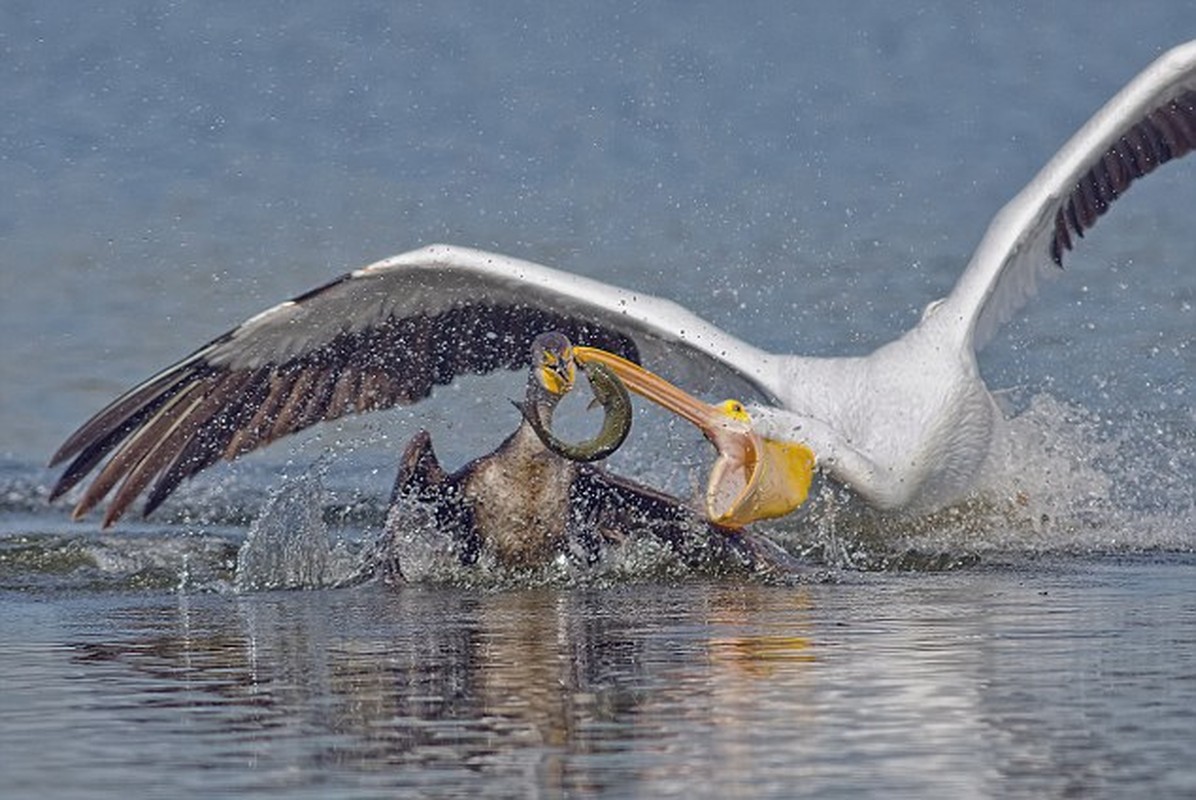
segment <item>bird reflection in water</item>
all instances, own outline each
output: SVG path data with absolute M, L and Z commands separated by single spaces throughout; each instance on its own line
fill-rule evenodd
M 749 678 L 773 678 L 780 672 L 816 661 L 816 649 L 812 638 L 802 631 L 802 621 L 808 617 L 813 607 L 811 598 L 806 591 L 793 592 L 786 590 L 784 606 L 791 611 L 777 627 L 777 632 L 761 632 L 760 607 L 765 606 L 775 610 L 778 604 L 775 596 L 763 597 L 770 589 L 760 586 L 739 586 L 720 589 L 710 622 L 712 634 L 709 642 L 711 659 L 733 672 Z
M 328 780 L 328 767 L 403 778 L 408 767 L 426 778 L 438 770 L 482 776 L 512 791 L 602 785 L 604 760 L 591 757 L 634 742 L 637 748 L 674 747 L 686 741 L 681 731 L 723 731 L 717 738 L 729 758 L 751 741 L 749 715 L 739 713 L 767 686 L 800 695 L 817 649 L 812 643 L 801 652 L 810 658 L 770 659 L 769 681 L 744 680 L 760 675 L 743 667 L 758 628 L 750 619 L 775 609 L 775 594 L 661 585 L 648 592 L 630 586 L 597 592 L 545 588 L 483 593 L 453 588 L 406 587 L 392 592 L 375 586 L 340 591 L 181 596 L 110 612 L 115 632 L 97 642 L 85 636 L 70 648 L 78 680 L 101 679 L 121 709 L 159 737 L 202 735 L 215 746 L 195 755 L 226 766 L 230 757 L 262 774 L 290 774 L 293 781 Z M 799 637 L 811 603 L 803 591 L 794 594 L 793 635 Z

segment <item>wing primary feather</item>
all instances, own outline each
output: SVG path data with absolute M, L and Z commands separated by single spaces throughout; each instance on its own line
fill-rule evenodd
M 247 372 L 240 372 L 216 381 L 205 387 L 201 395 L 184 410 L 167 430 L 155 433 L 147 432 L 150 444 L 126 471 L 126 475 L 109 504 L 102 523 L 106 528 L 121 517 L 141 492 L 202 431 L 208 429 L 208 425 L 237 393 L 252 375 Z
M 132 433 L 140 428 L 173 398 L 203 378 L 203 370 L 188 370 L 182 373 L 171 375 L 172 380 L 144 386 L 139 390 L 132 391 L 83 425 L 60 450 L 56 462 L 74 455 L 74 459 L 60 477 L 51 491 L 50 501 L 57 499 L 70 490 L 116 447 Z
M 172 461 L 164 467 L 150 491 L 142 510 L 143 517 L 156 509 L 183 481 L 209 466 L 221 457 L 231 460 L 242 452 L 233 448 L 233 439 L 245 432 L 245 426 L 266 394 L 268 383 L 267 369 L 246 373 L 248 379 L 243 386 L 227 393 L 231 397 L 239 393 L 242 397 L 236 402 L 228 402 L 178 450 Z
M 1084 228 L 1081 215 L 1077 208 L 1076 198 L 1070 196 L 1065 207 L 1065 216 L 1070 230 L 1080 237 L 1083 237 L 1083 232 Z
M 158 444 L 160 435 L 165 433 L 175 426 L 191 407 L 202 400 L 201 390 L 205 387 L 200 383 L 193 383 L 175 395 L 155 413 L 151 419 L 133 432 L 132 437 L 119 448 L 104 466 L 98 475 L 87 488 L 71 513 L 74 518 L 80 518 L 102 501 L 116 484 L 138 463 L 147 450 Z M 179 407 L 184 409 L 180 415 Z
M 1113 203 L 1119 195 L 1114 186 L 1109 171 L 1106 157 L 1102 156 L 1095 163 L 1088 175 L 1091 179 L 1093 190 L 1100 203 L 1102 210 Z
M 1083 195 L 1085 204 L 1093 213 L 1092 219 L 1094 223 L 1096 218 L 1107 210 L 1108 204 L 1099 191 L 1097 178 L 1095 173 L 1097 168 L 1095 167 L 1082 177 L 1077 190 Z
M 1090 198 L 1084 187 L 1086 174 L 1077 183 L 1071 194 L 1071 201 L 1074 205 L 1079 226 L 1076 231 L 1081 237 L 1084 229 L 1091 227 L 1097 219 L 1097 210 L 1090 202 Z
M 428 325 L 417 325 L 412 319 L 396 320 L 388 329 L 383 337 L 381 346 L 386 353 L 402 352 L 408 354 L 404 364 L 397 369 L 398 390 L 406 403 L 413 403 L 429 394 L 431 386 L 429 378 L 430 372 L 428 365 L 432 349 L 432 332 Z
M 1115 143 L 1082 175 L 1068 195 L 1063 207 L 1066 225 L 1060 227 L 1057 216 L 1050 247 L 1052 262 L 1062 267 L 1062 253 L 1073 248 L 1072 234 L 1082 237 L 1134 181 L 1150 173 L 1162 164 L 1190 153 L 1196 143 L 1196 90 L 1188 90 L 1176 98 L 1146 113 L 1135 123 L 1127 127 Z
M 322 421 L 332 419 L 328 412 L 337 377 L 337 369 L 330 367 L 325 367 L 319 371 L 309 390 L 309 396 L 301 411 L 296 418 L 296 430 L 303 429 Z
M 92 417 L 75 431 L 52 456 L 48 466 L 52 467 L 103 440 L 119 429 L 128 427 L 131 419 L 155 403 L 162 403 L 174 392 L 203 373 L 202 363 L 188 359 L 183 362 L 125 393 Z
M 1166 137 L 1155 121 L 1156 112 L 1149 114 L 1143 119 L 1142 124 L 1145 137 L 1152 147 L 1157 164 L 1161 165 L 1169 161 L 1173 158 L 1171 147 Z
M 228 448 L 238 454 L 242 454 L 272 440 L 269 433 L 273 430 L 278 411 L 288 394 L 294 378 L 290 371 L 266 368 L 268 376 L 266 381 L 265 396 L 246 425 L 234 437 Z
M 1160 115 L 1166 118 L 1175 130 L 1177 142 L 1181 144 L 1185 153 L 1196 147 L 1196 108 L 1196 92 L 1190 92 L 1183 100 L 1178 99 L 1160 109 Z
M 361 372 L 353 367 L 348 367 L 338 373 L 328 409 L 328 419 L 334 419 L 353 411 L 353 399 L 357 394 L 361 378 Z
M 1109 171 L 1113 186 L 1119 197 L 1128 188 L 1134 177 L 1129 168 L 1129 163 L 1121 154 L 1119 148 L 1115 145 L 1103 155 L 1101 160 Z
M 309 398 L 309 391 L 315 379 L 315 370 L 311 368 L 295 370 L 288 390 L 285 399 L 280 406 L 274 419 L 268 440 L 274 440 L 301 428 L 297 423 L 303 407 Z
M 1168 112 L 1171 104 L 1153 111 L 1148 117 L 1157 130 L 1160 138 L 1167 150 L 1168 158 L 1180 158 L 1186 151 L 1184 138 L 1174 125 Z
M 1062 267 L 1062 253 L 1063 249 L 1071 249 L 1072 245 L 1067 221 L 1064 215 L 1064 210 L 1061 208 L 1056 211 L 1055 222 L 1055 233 L 1052 239 L 1051 246 L 1051 257 L 1056 266 Z

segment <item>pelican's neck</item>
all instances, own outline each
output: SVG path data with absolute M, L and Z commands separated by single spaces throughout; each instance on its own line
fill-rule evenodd
M 854 357 L 846 358 L 824 358 L 797 356 L 779 357 L 778 370 L 780 377 L 776 394 L 781 409 L 794 413 L 830 421 L 838 417 L 845 403 L 851 403 L 860 392 L 865 390 L 867 359 Z

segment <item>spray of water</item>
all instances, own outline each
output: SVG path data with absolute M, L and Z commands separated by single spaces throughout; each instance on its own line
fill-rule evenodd
M 148 524 L 129 519 L 102 535 L 66 521 L 70 498 L 48 507 L 45 482 L 17 464 L 0 465 L 0 512 L 7 512 L 0 573 L 6 586 L 182 586 L 189 590 L 235 588 L 240 591 L 341 585 L 381 574 L 401 575 L 402 580 L 478 585 L 567 584 L 683 579 L 696 573 L 665 545 L 634 538 L 604 554 L 596 566 L 565 557 L 533 570 L 510 573 L 487 561 L 463 567 L 450 533 L 440 529 L 427 508 L 387 509 L 386 497 L 365 483 L 387 484 L 394 473 L 387 453 L 362 477 L 360 450 L 340 439 L 324 446 L 312 465 L 280 483 L 276 469 L 247 463 L 188 483 Z M 783 521 L 753 527 L 807 562 L 847 569 L 952 569 L 979 563 L 1018 562 L 1044 555 L 1096 554 L 1157 551 L 1186 552 L 1196 549 L 1196 424 L 1190 408 L 1166 413 L 1139 409 L 1101 416 L 1044 392 L 1012 400 L 1018 410 L 1007 421 L 998 446 L 974 496 L 949 508 L 913 518 L 879 514 L 859 505 L 844 490 L 823 482 L 804 509 Z M 641 437 L 618 455 L 611 467 L 692 500 L 709 467 L 710 450 L 686 429 L 664 429 L 664 437 Z M 232 567 L 230 551 L 247 524 L 248 529 Z
M 307 589 L 335 585 L 350 578 L 358 568 L 357 560 L 340 541 L 334 547 L 324 515 L 325 494 L 321 478 L 324 465 L 322 461 L 297 478 L 288 480 L 270 497 L 253 523 L 238 554 L 235 584 L 236 591 L 256 591 L 268 589 Z
M 974 492 L 964 502 L 917 517 L 883 514 L 862 507 L 844 491 L 825 484 L 802 513 L 778 526 L 771 534 L 808 558 L 845 568 L 870 569 L 946 569 L 977 563 L 1023 559 L 1050 554 L 1096 554 L 1160 550 L 1189 551 L 1196 547 L 1195 491 L 1189 482 L 1194 460 L 1190 425 L 1166 425 L 1157 418 L 1124 416 L 1112 421 L 1042 392 L 1030 397 L 1023 410 L 1005 421 L 991 459 Z

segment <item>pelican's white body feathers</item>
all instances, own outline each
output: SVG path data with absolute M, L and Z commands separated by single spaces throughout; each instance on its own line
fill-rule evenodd
M 721 372 L 748 383 L 767 401 L 753 408 L 753 418 L 766 435 L 803 441 L 814 450 L 823 469 L 871 503 L 884 509 L 921 509 L 951 502 L 969 489 L 987 458 L 1001 417 L 978 371 L 976 352 L 1035 291 L 1038 283 L 1132 181 L 1196 147 L 1196 41 L 1167 52 L 1106 104 L 993 220 L 953 291 L 929 306 L 916 327 L 865 357 L 814 358 L 766 353 L 730 335 L 673 302 L 506 256 L 437 244 L 373 263 L 311 292 L 263 312 L 122 396 L 68 439 L 53 460 L 77 456 L 55 492 L 70 488 L 111 450 L 118 448 L 77 510 L 86 510 L 123 479 L 110 519 L 157 475 L 159 482 L 146 505 L 151 508 L 181 479 L 221 456 L 226 459 L 314 422 L 351 411 L 415 401 L 460 372 L 514 365 L 503 361 L 540 331 L 521 328 L 567 321 L 588 327 L 578 330 L 611 332 L 651 368 L 684 386 L 687 374 Z M 447 362 L 437 348 L 447 341 L 461 352 Z M 379 352 L 383 345 L 406 352 Z

